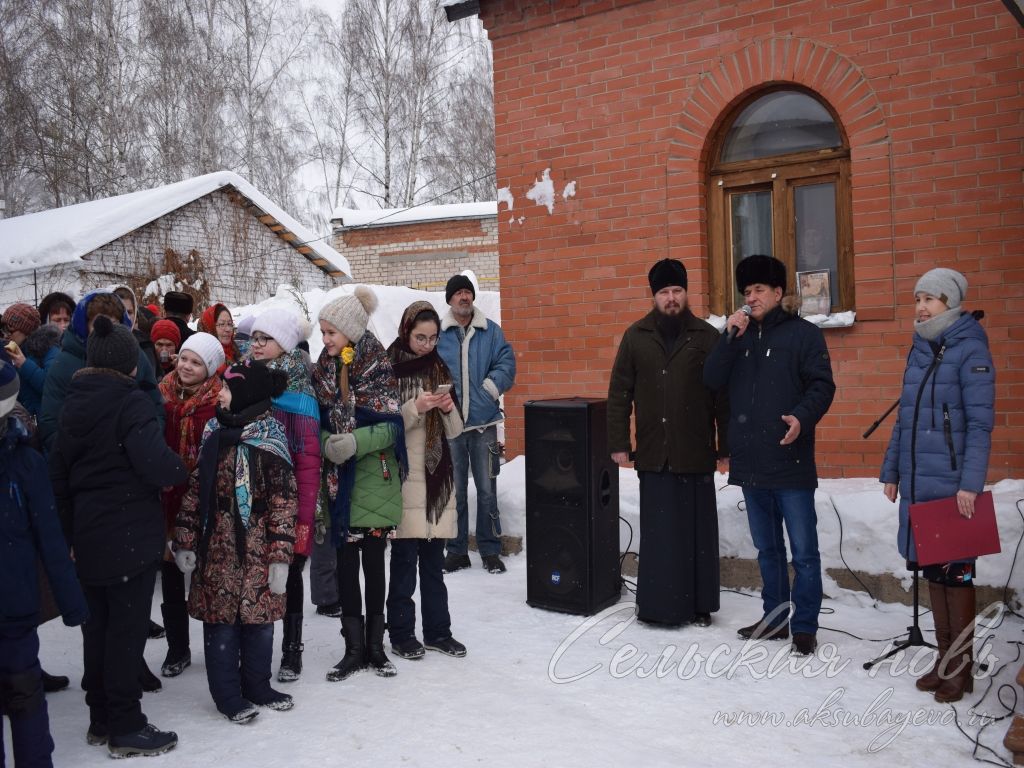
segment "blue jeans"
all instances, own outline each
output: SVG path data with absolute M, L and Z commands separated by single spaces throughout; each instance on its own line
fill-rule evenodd
M 817 540 L 814 489 L 759 489 L 743 487 L 749 526 L 753 542 L 758 551 L 758 561 L 763 583 L 762 594 L 764 617 L 770 616 L 784 604 L 792 600 L 793 610 L 790 620 L 791 632 L 816 633 L 822 598 L 821 566 Z M 795 575 L 791 590 L 785 541 L 783 537 L 783 522 L 792 550 L 792 558 Z
M 55 746 L 50 734 L 47 705 L 42 688 L 41 669 L 38 660 L 39 643 L 36 626 L 0 628 L 0 687 L 5 692 L 0 695 L 0 713 L 10 720 L 14 763 L 17 768 L 52 768 L 52 753 Z M 4 726 L 0 720 L 0 768 L 5 765 L 3 736 Z
M 449 441 L 454 469 L 454 481 L 458 522 L 458 537 L 448 541 L 447 550 L 449 554 L 464 555 L 468 553 L 468 472 L 472 470 L 477 496 L 476 532 L 477 548 L 481 557 L 501 554 L 501 530 L 496 491 L 496 478 L 499 466 L 496 426 L 491 425 L 482 431 L 472 429 Z
M 395 643 L 411 639 L 415 636 L 416 606 L 413 598 L 416 588 L 418 569 L 420 586 L 423 632 L 425 642 L 436 642 L 451 637 L 451 625 L 448 604 L 448 594 L 443 578 L 444 539 L 395 539 L 391 541 L 390 583 L 387 604 L 387 620 L 391 642 Z
M 222 624 L 204 623 L 204 646 L 209 690 L 219 712 L 228 716 L 243 710 L 251 703 L 264 703 L 273 693 L 270 686 L 273 646 L 274 624 Z

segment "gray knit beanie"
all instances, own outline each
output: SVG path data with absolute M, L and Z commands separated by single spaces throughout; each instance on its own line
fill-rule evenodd
M 129 376 L 137 366 L 139 357 L 139 346 L 130 330 L 121 324 L 114 324 L 106 315 L 98 315 L 93 322 L 93 328 L 87 339 L 86 350 L 86 361 L 88 366 L 99 368 L 109 368 Z
M 968 285 L 966 277 L 958 271 L 946 268 L 935 268 L 924 274 L 918 281 L 914 290 L 914 294 L 923 292 L 940 299 L 950 309 L 958 308 L 966 295 Z
M 365 332 L 370 316 L 377 307 L 377 297 L 369 287 L 361 285 L 356 287 L 352 295 L 348 296 L 343 296 L 326 304 L 321 308 L 318 318 L 327 322 L 338 330 L 353 344 L 359 341 Z

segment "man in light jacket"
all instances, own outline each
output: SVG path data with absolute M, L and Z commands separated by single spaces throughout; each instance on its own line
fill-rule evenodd
M 458 525 L 458 537 L 448 541 L 444 569 L 447 574 L 471 566 L 468 551 L 468 472 L 471 466 L 477 493 L 476 540 L 483 565 L 490 573 L 503 573 L 506 567 L 501 559 L 501 530 L 496 491 L 496 480 L 500 467 L 501 449 L 497 440 L 496 426 L 503 418 L 498 399 L 514 385 L 516 367 L 514 354 L 499 325 L 488 319 L 480 309 L 474 307 L 475 287 L 467 276 L 460 274 L 452 277 L 446 285 L 446 300 L 451 309 L 442 319 L 438 353 L 450 370 L 453 382 L 452 392 L 459 406 L 465 427 L 463 433 L 450 441 L 454 471 Z

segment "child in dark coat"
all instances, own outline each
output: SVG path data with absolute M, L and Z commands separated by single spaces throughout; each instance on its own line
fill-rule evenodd
M 159 489 L 185 482 L 187 474 L 181 459 L 167 445 L 152 402 L 134 379 L 141 354 L 130 329 L 99 314 L 86 341 L 86 366 L 73 374 L 60 416 L 60 427 L 50 455 L 50 472 L 59 512 L 92 617 L 83 630 L 84 686 L 91 717 L 87 740 L 94 744 L 107 743 L 111 755 L 118 757 L 159 754 L 176 746 L 177 735 L 156 729 L 141 711 L 143 653 L 148 634 L 155 578 L 166 544 Z
M 38 656 L 39 644 L 37 629 L 40 612 L 40 594 L 36 563 L 41 560 L 66 625 L 77 626 L 85 621 L 88 611 L 57 518 L 52 491 L 47 480 L 45 461 L 38 452 L 29 447 L 26 430 L 10 413 L 18 396 L 19 378 L 13 366 L 0 361 L 0 549 L 3 553 L 0 562 L 0 637 L 0 712 L 10 719 L 14 759 L 17 765 L 52 766 L 51 756 L 54 746 L 51 736 Z M 3 727 L 0 723 L 0 757 L 3 753 Z
M 287 385 L 287 374 L 248 360 L 226 369 L 215 418 L 206 425 L 197 465 L 178 513 L 175 534 L 176 562 L 183 573 L 193 573 L 188 602 L 189 614 L 204 623 L 204 644 L 209 689 L 219 712 L 234 723 L 248 723 L 258 714 L 255 704 L 282 711 L 293 707 L 292 697 L 270 688 L 274 622 L 284 616 L 286 584 L 295 541 L 297 488 L 283 425 L 271 415 L 272 398 L 281 396 Z

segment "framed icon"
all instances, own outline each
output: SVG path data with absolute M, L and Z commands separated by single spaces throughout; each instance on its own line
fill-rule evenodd
M 801 271 L 796 273 L 798 295 L 801 300 L 800 314 L 805 317 L 811 315 L 829 315 L 831 310 L 831 295 L 830 270 L 823 270 Z

